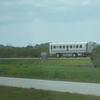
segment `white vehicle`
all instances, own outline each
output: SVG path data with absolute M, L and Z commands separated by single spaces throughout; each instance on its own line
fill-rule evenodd
M 49 52 L 50 56 L 58 56 L 56 57 L 65 56 L 88 56 L 96 46 L 96 43 L 94 42 L 67 42 L 65 43 L 49 43 Z

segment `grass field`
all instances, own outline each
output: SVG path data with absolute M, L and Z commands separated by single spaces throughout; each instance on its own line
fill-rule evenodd
M 41 79 L 58 80 L 76 81 L 81 82 L 91 82 L 100 83 L 100 68 L 94 68 L 90 59 L 88 58 L 80 58 L 82 59 L 78 58 L 80 59 L 50 59 L 46 60 L 36 59 L 31 59 L 9 60 L 11 59 L 5 60 L 1 60 L 0 58 L 0 76 L 4 76 L 17 77 L 21 77 L 30 78 Z
M 52 92 L 39 90 L 31 89 L 24 89 L 9 87 L 1 87 L 0 85 L 0 100 L 100 100 L 100 97 L 93 96 L 87 95 L 88 96 L 77 94 L 63 93 L 57 92 Z

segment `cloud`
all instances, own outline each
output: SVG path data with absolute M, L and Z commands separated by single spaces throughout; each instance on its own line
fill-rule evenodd
M 96 2 L 100 2 L 97 0 L 95 0 L 95 2 L 91 0 L 5 0 L 1 2 L 0 3 L 0 4 L 4 4 L 5 6 L 1 8 L 0 12 L 2 17 L 0 17 L 0 20 L 3 21 L 8 21 L 8 20 L 12 22 L 16 22 L 16 21 L 20 23 L 26 20 L 26 22 L 29 21 L 33 21 L 35 18 L 38 23 L 38 21 L 37 19 L 50 22 L 63 22 L 68 23 L 72 22 L 77 21 L 87 20 L 91 18 L 95 18 L 100 16 L 100 13 L 98 13 L 100 8 L 99 6 L 94 6 L 93 7 L 93 2 L 95 5 L 97 4 Z M 90 6 L 87 6 L 88 5 Z
M 82 2 L 83 7 L 84 6 L 87 6 L 91 4 L 91 0 L 86 0 Z
M 93 4 L 96 5 L 100 4 L 100 1 L 98 0 L 92 1 L 94 0 L 3 0 L 5 1 L 0 1 L 0 5 L 3 6 L 1 5 L 6 6 L 32 6 L 36 8 L 40 8 L 51 9 L 58 10 L 56 9 L 61 10 L 65 10 L 74 9 L 74 8 L 88 5 L 92 4 L 93 6 Z
M 36 7 L 45 7 L 49 8 L 48 7 L 50 8 L 55 7 L 53 8 L 57 7 L 60 8 L 58 7 L 67 6 L 73 6 L 81 4 L 81 2 L 84 0 L 70 0 L 72 1 L 68 0 L 3 0 L 5 1 L 0 1 L 0 5 L 10 6 L 17 5 L 32 5 Z

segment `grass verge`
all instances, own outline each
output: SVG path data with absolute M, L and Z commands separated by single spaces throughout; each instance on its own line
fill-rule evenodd
M 0 60 L 0 76 L 15 77 L 22 77 L 29 78 L 40 79 L 57 80 L 73 81 L 84 82 L 89 82 L 100 83 L 100 68 L 94 68 L 90 59 L 88 58 L 80 59 L 81 58 L 77 59 L 52 59 L 44 60 L 36 59 L 32 60 L 34 59 L 30 59 L 10 60 L 12 59 L 8 60 Z
M 76 94 L 67 93 L 53 92 L 39 90 L 31 89 L 25 89 L 10 87 L 4 87 L 0 86 L 0 100 L 100 100 L 100 97 L 93 96 L 87 95 L 88 96 L 84 95 Z

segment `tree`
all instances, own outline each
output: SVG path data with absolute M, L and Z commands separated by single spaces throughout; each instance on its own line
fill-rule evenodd
M 94 67 L 97 67 L 95 68 L 100 67 L 100 45 L 99 45 L 92 51 L 91 55 L 91 59 L 94 65 Z

